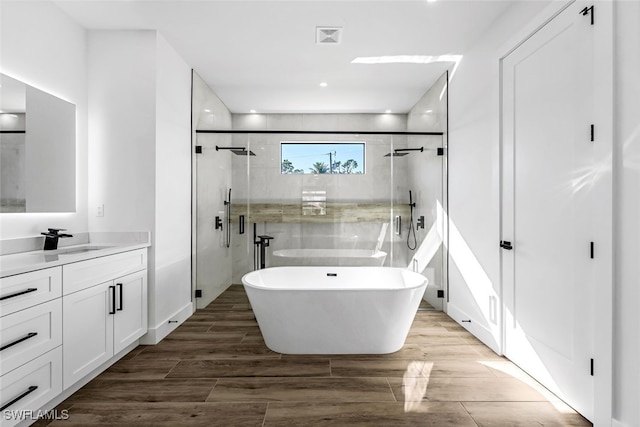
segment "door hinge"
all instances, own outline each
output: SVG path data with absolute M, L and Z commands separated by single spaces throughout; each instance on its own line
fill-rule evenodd
M 592 359 L 594 358 L 590 359 L 590 375 L 593 376 L 594 376 L 594 359 Z
M 437 147 L 437 155 L 439 156 L 443 156 L 444 154 L 444 148 L 442 147 Z
M 200 145 L 196 145 L 195 148 L 195 153 L 197 154 L 201 154 L 202 152 L 202 146 Z
M 195 291 L 195 297 L 197 298 L 201 298 L 202 296 L 202 290 L 198 290 L 200 289 L 196 290 Z
M 593 142 L 595 141 L 595 126 L 596 125 L 592 124 L 590 126 L 590 141 Z
M 591 241 L 590 244 L 590 258 L 593 259 L 594 259 L 594 247 L 595 245 L 593 241 Z
M 586 7 L 579 12 L 581 14 L 586 17 L 589 13 L 590 15 L 591 21 L 591 25 L 594 25 L 594 7 L 592 4 L 590 7 Z

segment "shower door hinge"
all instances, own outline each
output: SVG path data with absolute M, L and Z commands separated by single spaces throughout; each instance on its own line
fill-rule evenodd
M 592 124 L 590 126 L 590 141 L 593 142 L 595 141 L 595 126 L 596 125 Z
M 590 359 L 590 375 L 593 376 L 594 376 L 594 359 Z
M 500 247 L 507 250 L 512 250 L 513 248 L 512 243 L 509 241 L 500 241 Z
M 442 147 L 437 147 L 437 155 L 439 156 L 443 156 L 444 154 L 444 148 Z
M 202 146 L 200 145 L 196 145 L 195 148 L 195 153 L 197 154 L 201 154 L 202 152 Z
M 581 14 L 586 17 L 589 13 L 590 14 L 591 20 L 591 25 L 594 25 L 594 7 L 593 5 L 589 7 L 586 7 L 579 12 Z
M 201 298 L 202 296 L 202 290 L 198 289 L 196 290 L 195 291 L 195 297 L 197 298 Z

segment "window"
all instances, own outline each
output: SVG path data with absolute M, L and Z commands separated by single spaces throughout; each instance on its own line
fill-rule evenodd
M 365 142 L 281 142 L 281 174 L 363 174 L 365 170 Z

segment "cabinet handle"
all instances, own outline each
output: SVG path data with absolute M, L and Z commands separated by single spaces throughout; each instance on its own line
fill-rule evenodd
M 123 284 L 121 283 L 119 283 L 115 285 L 118 287 L 119 287 L 119 306 L 117 309 L 118 311 L 122 311 L 123 309 Z
M 109 286 L 110 294 L 110 306 L 108 315 L 109 314 L 115 314 L 116 312 L 116 306 L 115 302 L 116 294 L 116 287 L 112 285 Z
M 28 288 L 28 289 L 17 292 L 0 297 L 0 301 L 3 300 L 9 299 L 15 297 L 25 294 L 37 291 L 39 289 L 35 288 Z
M 36 336 L 38 332 L 30 332 L 25 336 L 14 341 L 4 345 L 0 347 L 0 351 L 2 351 L 13 346 L 29 339 Z
M 4 410 L 12 405 L 25 397 L 34 391 L 39 387 L 37 386 L 30 386 L 27 390 L 9 402 L 0 407 L 0 412 Z

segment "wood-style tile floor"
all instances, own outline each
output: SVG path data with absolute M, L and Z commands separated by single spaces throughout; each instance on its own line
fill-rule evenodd
M 52 421 L 51 426 L 349 426 L 591 426 L 589 422 L 565 405 L 507 360 L 495 354 L 444 314 L 436 311 L 419 311 L 403 349 L 391 355 L 284 355 L 273 352 L 266 347 L 242 286 L 233 285 L 205 309 L 199 311 L 156 346 L 140 346 L 61 404 L 57 410 L 69 409 L 69 420 Z

